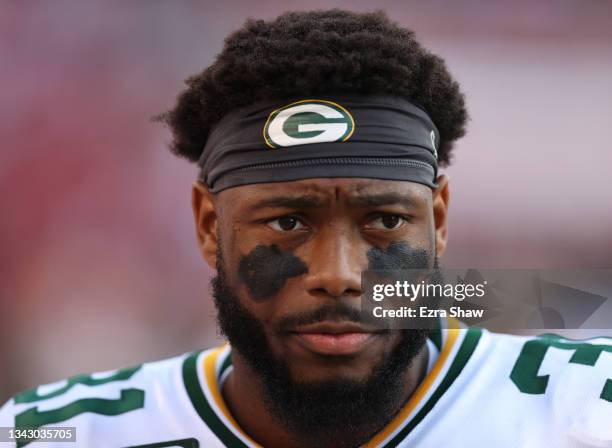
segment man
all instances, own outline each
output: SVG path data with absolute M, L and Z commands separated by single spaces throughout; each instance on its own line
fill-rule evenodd
M 360 319 L 361 271 L 368 269 L 436 268 L 447 242 L 448 177 L 438 174 L 438 167 L 449 163 L 453 142 L 463 135 L 467 116 L 463 97 L 441 59 L 422 49 L 411 32 L 389 21 L 382 13 L 360 14 L 336 10 L 285 14 L 272 21 L 250 21 L 226 40 L 225 47 L 213 65 L 191 79 L 172 110 L 160 117 L 174 132 L 173 152 L 199 164 L 201 176 L 194 184 L 192 200 L 199 245 L 204 259 L 218 270 L 212 288 L 219 324 L 230 345 L 124 370 L 74 378 L 17 394 L 0 412 L 0 426 L 21 428 L 76 427 L 77 446 L 92 447 L 235 447 L 254 446 L 277 447 L 436 446 L 505 447 L 612 446 L 612 348 L 604 338 L 578 343 L 551 336 L 531 339 L 453 327 L 428 330 L 383 329 Z

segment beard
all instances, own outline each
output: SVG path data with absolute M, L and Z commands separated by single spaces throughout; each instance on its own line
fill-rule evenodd
M 298 381 L 293 378 L 288 363 L 274 354 L 262 324 L 259 319 L 248 310 L 228 283 L 225 266 L 219 249 L 217 256 L 217 276 L 212 279 L 213 297 L 217 312 L 217 321 L 222 334 L 229 340 L 233 350 L 239 353 L 260 380 L 263 390 L 264 404 L 268 412 L 290 432 L 308 445 L 342 447 L 358 446 L 373 436 L 395 417 L 404 403 L 406 374 L 413 361 L 425 345 L 430 329 L 398 330 L 399 340 L 394 347 L 372 370 L 368 377 L 358 380 L 345 378 L 311 381 Z M 307 314 L 287 317 L 277 324 L 279 329 L 290 323 L 308 324 L 331 319 L 362 322 L 360 312 L 340 303 L 319 308 Z

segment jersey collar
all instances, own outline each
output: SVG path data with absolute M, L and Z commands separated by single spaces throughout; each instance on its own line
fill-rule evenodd
M 392 421 L 363 447 L 396 447 L 420 423 L 457 378 L 469 360 L 476 347 L 483 331 L 477 328 L 461 329 L 457 321 L 449 321 L 445 328 L 433 331 L 429 339 L 439 350 L 439 355 L 433 366 L 411 397 Z M 231 347 L 227 345 L 201 352 L 195 352 L 187 357 L 183 366 L 183 378 L 188 395 L 195 409 L 205 423 L 216 435 L 225 446 L 232 448 L 261 447 L 242 430 L 229 412 L 221 394 L 222 381 L 231 370 Z

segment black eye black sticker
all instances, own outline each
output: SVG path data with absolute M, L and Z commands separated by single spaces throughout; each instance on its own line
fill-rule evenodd
M 368 270 L 391 270 L 428 268 L 430 261 L 430 255 L 428 251 L 422 248 L 416 249 L 404 242 L 393 242 L 385 249 L 374 247 L 368 250 L 367 255 L 369 263 Z
M 239 274 L 240 278 L 245 284 L 251 297 L 258 301 L 270 298 L 280 291 L 288 279 L 294 277 L 307 273 L 308 269 L 307 265 L 298 257 L 291 252 L 284 252 L 276 245 L 258 245 L 248 254 L 242 257 L 239 264 Z

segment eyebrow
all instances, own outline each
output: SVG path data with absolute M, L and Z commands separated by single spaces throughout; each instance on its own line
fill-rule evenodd
M 386 193 L 366 195 L 362 195 L 349 198 L 349 204 L 354 206 L 367 207 L 373 207 L 378 206 L 399 204 L 408 207 L 413 207 L 416 203 L 409 195 L 392 192 Z
M 258 201 L 249 208 L 252 210 L 257 210 L 265 208 L 271 208 L 278 207 L 300 209 L 316 208 L 324 205 L 326 203 L 320 197 L 309 195 L 302 195 L 295 197 L 283 196 L 271 197 Z
M 318 196 L 310 195 L 301 195 L 296 197 L 280 196 L 266 198 L 256 202 L 250 207 L 251 211 L 276 207 L 296 209 L 311 209 L 321 207 L 325 205 L 327 201 Z M 415 205 L 415 201 L 408 196 L 410 195 L 395 193 L 383 193 L 379 194 L 374 194 L 354 196 L 348 199 L 349 205 L 360 207 L 374 207 L 378 206 L 399 204 L 407 207 L 411 207 Z

